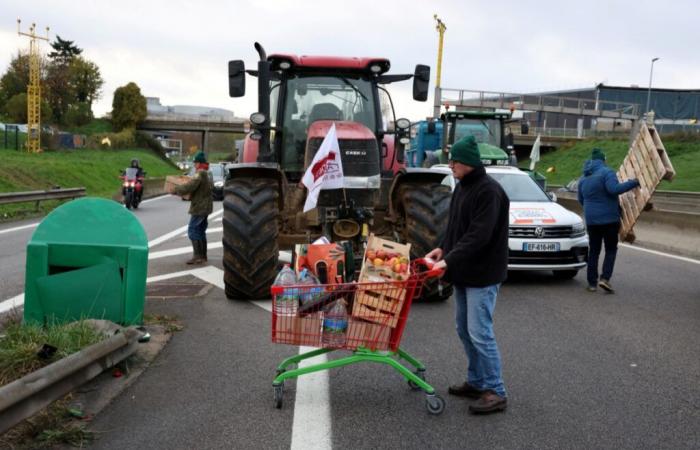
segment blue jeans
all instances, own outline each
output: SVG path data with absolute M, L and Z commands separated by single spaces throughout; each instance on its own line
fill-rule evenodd
M 506 393 L 501 373 L 501 365 L 500 356 L 493 329 L 493 315 L 500 284 L 479 288 L 454 286 L 454 296 L 456 307 L 456 324 L 457 332 L 463 344 L 468 359 L 467 382 L 479 390 L 492 390 L 500 396 L 505 397 Z
M 189 239 L 194 241 L 199 240 L 206 240 L 206 231 L 208 224 L 207 216 L 199 216 L 191 215 L 191 217 L 188 226 L 188 235 Z
M 589 286 L 596 286 L 598 282 L 598 266 L 601 247 L 604 243 L 605 255 L 603 263 L 601 278 L 610 281 L 612 276 L 616 257 L 618 242 L 618 233 L 620 226 L 620 222 L 615 223 L 596 225 L 588 225 L 587 230 L 589 237 L 589 249 L 587 273 L 587 278 Z

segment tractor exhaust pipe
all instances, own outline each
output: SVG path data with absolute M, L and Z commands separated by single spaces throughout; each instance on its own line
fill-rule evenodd
M 273 162 L 276 160 L 271 150 L 270 141 L 270 71 L 271 65 L 267 58 L 266 52 L 260 43 L 255 42 L 254 46 L 259 55 L 260 59 L 258 63 L 258 100 L 259 104 L 258 111 L 264 114 L 265 118 L 265 122 L 259 126 L 259 130 L 261 134 L 261 138 L 259 142 L 258 162 Z

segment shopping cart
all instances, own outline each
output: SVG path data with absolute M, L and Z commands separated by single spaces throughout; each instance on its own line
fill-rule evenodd
M 317 285 L 272 286 L 272 342 L 313 347 L 317 349 L 285 359 L 277 368 L 277 375 L 273 382 L 275 408 L 282 408 L 285 380 L 307 374 L 361 362 L 370 362 L 386 364 L 392 367 L 404 377 L 411 389 L 424 391 L 426 395 L 426 406 L 429 413 L 437 415 L 443 413 L 445 402 L 425 380 L 425 365 L 399 347 L 413 298 L 419 296 L 425 280 L 443 275 L 441 269 L 432 269 L 432 263 L 420 258 L 411 264 L 411 274 L 406 280 Z M 349 356 L 303 367 L 297 365 L 303 360 L 336 350 L 349 350 L 353 353 Z M 347 316 L 332 313 L 334 302 L 344 302 L 347 306 Z M 347 327 L 344 333 L 338 333 L 332 326 L 347 319 Z M 404 360 L 413 367 L 413 372 L 399 361 Z

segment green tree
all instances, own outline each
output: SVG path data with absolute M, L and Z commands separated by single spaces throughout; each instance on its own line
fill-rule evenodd
M 94 118 L 92 111 L 89 104 L 85 103 L 75 103 L 70 105 L 64 117 L 64 121 L 67 125 L 74 126 L 81 126 L 89 124 Z
M 23 92 L 15 95 L 6 103 L 5 111 L 4 111 L 10 121 L 17 123 L 27 123 L 27 94 Z M 46 99 L 42 99 L 40 107 L 41 111 L 41 121 L 49 121 L 52 115 L 52 111 Z
M 3 113 L 8 113 L 7 108 L 8 103 L 15 95 L 27 92 L 27 86 L 29 78 L 29 67 L 28 56 L 25 54 L 18 53 L 11 61 L 7 70 L 0 79 L 0 108 Z
M 113 126 L 118 131 L 128 128 L 133 128 L 145 119 L 147 115 L 146 100 L 137 84 L 131 82 L 126 85 L 120 87 L 115 90 L 112 104 L 113 108 L 111 114 Z
M 78 102 L 88 104 L 91 109 L 93 102 L 99 98 L 101 94 L 101 89 L 104 83 L 98 65 L 77 55 L 71 62 L 69 66 L 69 78 Z
M 55 41 L 50 44 L 54 51 L 50 52 L 48 56 L 53 60 L 58 62 L 61 64 L 67 64 L 71 62 L 73 58 L 78 56 L 84 51 L 75 45 L 74 46 L 74 41 L 64 40 L 57 35 Z

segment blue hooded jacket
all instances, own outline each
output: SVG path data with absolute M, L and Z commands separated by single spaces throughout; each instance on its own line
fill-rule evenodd
M 594 159 L 585 161 L 583 175 L 578 182 L 578 201 L 583 205 L 586 225 L 596 225 L 620 222 L 620 208 L 618 199 L 619 195 L 639 186 L 638 180 L 630 180 L 622 183 L 618 181 L 616 173 L 610 168 L 606 166 L 603 160 Z

